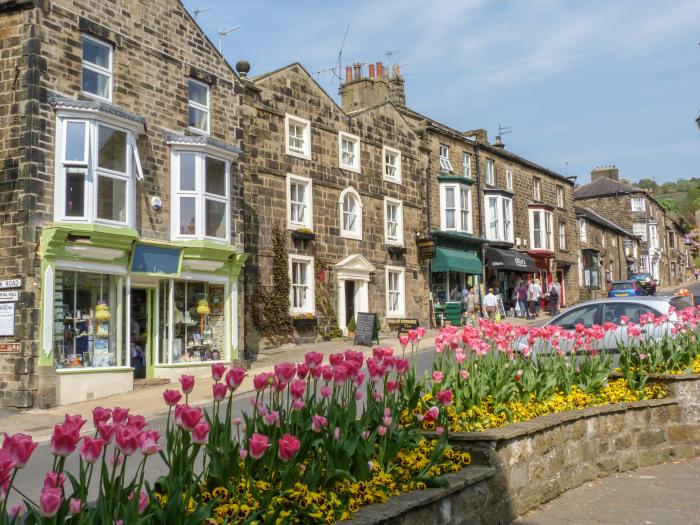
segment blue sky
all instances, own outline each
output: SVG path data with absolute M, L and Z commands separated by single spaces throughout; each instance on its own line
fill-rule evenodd
M 215 43 L 217 30 L 240 25 L 240 29 L 224 38 L 223 53 L 232 64 L 243 57 L 251 62 L 253 76 L 299 60 L 311 73 L 334 66 L 348 21 L 351 25 L 343 53 L 343 66 L 356 61 L 369 63 L 383 60 L 386 50 L 399 50 L 389 61 L 401 64 L 406 81 L 407 105 L 457 129 L 486 128 L 492 141 L 500 124 L 512 126 L 512 133 L 503 137 L 508 149 L 548 168 L 588 181 L 591 168 L 600 165 L 616 164 L 626 179 L 652 178 L 659 182 L 700 176 L 700 131 L 694 121 L 700 109 L 700 1 L 593 0 L 581 1 L 547 0 L 442 0 L 280 1 L 184 0 L 187 9 L 211 8 L 196 19 Z M 320 73 L 316 79 L 336 99 L 339 82 L 329 73 Z

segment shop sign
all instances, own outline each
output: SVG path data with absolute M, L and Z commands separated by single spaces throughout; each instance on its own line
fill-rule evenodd
M 429 260 L 435 257 L 435 248 L 436 244 L 434 240 L 430 238 L 425 239 L 418 239 L 417 243 L 419 259 L 422 260 Z
M 134 248 L 131 263 L 131 272 L 155 275 L 167 275 L 178 276 L 180 272 L 180 267 L 182 248 L 177 248 L 137 243 Z
M 0 289 L 20 288 L 22 285 L 22 280 L 23 279 L 20 278 L 16 279 L 0 280 Z
M 20 352 L 21 350 L 21 343 L 19 342 L 14 342 L 10 343 L 0 343 L 0 353 L 11 353 Z
M 418 319 L 400 319 L 399 324 L 397 336 L 399 336 L 407 334 L 409 330 L 417 328 L 419 325 Z
M 9 303 L 0 303 L 0 336 L 15 336 L 15 305 L 14 301 Z
M 14 302 L 18 301 L 19 296 L 19 292 L 17 291 L 0 291 L 0 302 Z

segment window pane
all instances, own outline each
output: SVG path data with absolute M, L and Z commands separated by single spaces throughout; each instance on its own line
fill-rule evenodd
M 192 154 L 183 154 L 185 153 L 179 155 L 180 163 L 180 191 L 195 191 L 196 187 L 196 156 Z
M 189 80 L 189 100 L 208 107 L 208 87 L 202 84 Z
M 65 215 L 71 217 L 81 217 L 85 216 L 84 209 L 85 173 L 80 171 L 66 173 L 65 210 Z
M 205 221 L 206 227 L 205 234 L 210 237 L 225 238 L 226 236 L 226 203 L 220 202 L 205 199 Z
M 126 164 L 127 138 L 127 133 L 100 125 L 98 133 L 98 167 L 120 172 L 126 173 L 127 169 Z
M 104 44 L 100 44 L 88 39 L 83 39 L 83 60 L 106 69 L 110 69 L 110 63 L 109 58 L 111 50 L 110 46 Z
M 225 162 L 220 160 L 209 157 L 206 157 L 205 191 L 205 192 L 222 196 L 226 196 L 226 169 Z
M 85 162 L 85 140 L 86 122 L 67 122 L 66 127 L 65 150 L 65 161 L 72 161 Z
M 180 197 L 180 234 L 185 235 L 196 235 L 196 199 L 193 197 Z
M 206 131 L 208 128 L 208 113 L 192 107 L 189 107 L 189 118 L 188 125 L 191 127 Z
M 97 218 L 121 222 L 126 222 L 126 210 L 127 188 L 126 181 L 115 179 L 110 177 L 98 176 L 97 201 Z
M 106 75 L 83 67 L 82 74 L 82 90 L 87 93 L 91 93 L 106 99 L 110 98 L 109 95 L 109 77 Z

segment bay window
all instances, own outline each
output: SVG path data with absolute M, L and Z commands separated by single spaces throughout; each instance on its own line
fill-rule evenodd
M 312 229 L 313 225 L 312 216 L 312 184 L 311 179 L 290 174 L 287 174 L 287 223 L 289 229 L 294 229 L 305 228 Z
M 531 249 L 553 251 L 554 247 L 553 230 L 553 214 L 548 211 L 540 209 L 529 209 L 530 240 Z M 561 236 L 561 227 L 560 234 Z
M 340 209 L 340 213 L 341 237 L 362 240 L 362 203 L 359 194 L 353 188 L 349 187 L 342 192 L 339 199 Z
M 82 74 L 81 89 L 83 93 L 108 101 L 112 100 L 112 65 L 113 49 L 111 45 L 87 35 L 82 35 Z
M 403 215 L 402 202 L 397 200 L 385 197 L 384 202 L 385 232 L 385 240 L 386 244 L 403 246 L 404 239 L 403 236 Z
M 487 195 L 485 198 L 487 233 L 487 240 L 498 241 L 513 242 L 513 225 L 512 198 L 502 195 Z
M 174 199 L 171 221 L 172 227 L 171 232 L 172 238 L 184 238 L 226 240 L 230 240 L 230 205 L 229 162 L 199 151 L 173 151 L 173 172 L 172 183 Z
M 289 255 L 289 262 L 290 292 L 290 308 L 292 314 L 305 313 L 314 313 L 315 309 L 314 298 L 314 261 L 313 257 L 297 255 Z
M 472 229 L 471 206 L 471 190 L 459 184 L 441 184 L 441 230 L 453 230 L 471 233 Z
M 398 267 L 386 266 L 386 292 L 387 318 L 400 318 L 405 316 L 405 269 Z

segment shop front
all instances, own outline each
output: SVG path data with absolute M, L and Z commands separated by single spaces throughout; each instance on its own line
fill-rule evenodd
M 505 249 L 488 246 L 485 253 L 486 271 L 485 286 L 493 289 L 495 294 L 500 295 L 506 311 L 515 307 L 514 294 L 516 289 L 520 282 L 536 278 L 540 269 L 533 258 L 527 253 L 511 249 Z
M 131 390 L 135 380 L 150 378 L 175 378 L 184 373 L 198 374 L 215 361 L 229 361 L 236 356 L 238 341 L 238 277 L 245 258 L 230 245 L 208 241 L 191 241 L 186 244 L 139 241 L 135 230 L 107 226 L 70 224 L 43 229 L 41 247 L 42 265 L 41 366 L 55 369 L 56 405 L 96 398 Z

